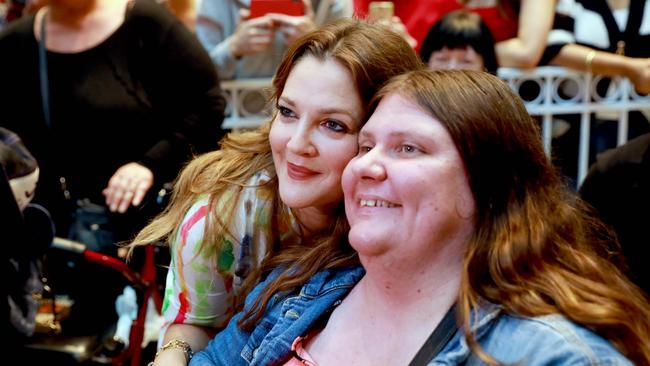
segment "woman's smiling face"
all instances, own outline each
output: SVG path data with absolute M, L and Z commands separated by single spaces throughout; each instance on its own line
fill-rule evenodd
M 305 56 L 293 67 L 277 103 L 278 111 L 271 128 L 269 138 L 279 183 L 280 198 L 288 206 L 294 208 L 305 208 L 314 207 L 325 213 L 342 201 L 341 177 L 346 164 L 357 152 L 357 142 L 358 132 L 362 122 L 364 107 L 350 72 L 338 62 L 332 59 L 321 60 L 311 56 Z
M 400 258 L 424 259 L 432 254 L 432 246 L 451 240 L 460 239 L 463 243 L 473 233 L 475 205 L 463 161 L 451 137 L 443 124 L 425 112 L 417 105 L 399 94 L 394 93 L 383 97 L 376 110 L 362 129 L 359 136 L 359 154 L 348 164 L 343 177 L 346 211 L 351 227 L 350 242 L 361 256 L 374 256 L 397 250 Z

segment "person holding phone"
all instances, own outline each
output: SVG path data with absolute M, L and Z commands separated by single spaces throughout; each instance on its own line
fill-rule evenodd
M 371 23 L 377 23 L 386 25 L 403 37 L 411 47 L 416 48 L 418 44 L 417 40 L 410 35 L 408 30 L 399 16 L 394 16 L 394 3 L 391 1 L 371 1 L 368 5 L 367 21 Z
M 288 45 L 315 27 L 342 18 L 352 16 L 352 0 L 291 0 L 303 3 L 303 15 L 294 15 L 280 14 L 284 7 L 277 4 L 273 7 L 277 13 L 269 13 L 255 17 L 251 16 L 250 9 L 254 2 L 284 2 L 288 0 L 240 0 L 236 1 L 220 0 L 203 0 L 197 10 L 196 33 L 201 43 L 208 52 L 222 80 L 233 80 L 245 78 L 265 78 L 272 77 Z M 267 107 L 265 95 L 261 92 L 250 91 L 242 102 L 245 110 L 251 113 L 260 113 Z
M 277 13 L 268 13 L 253 18 L 250 12 L 251 4 L 259 0 L 228 1 L 224 0 L 206 0 L 201 2 L 197 14 L 196 32 L 199 39 L 208 52 L 222 79 L 228 80 L 232 79 L 262 77 L 272 77 L 280 62 L 287 45 L 314 28 L 339 18 L 349 17 L 353 14 L 351 0 L 300 0 L 303 4 L 303 15 L 290 15 L 279 13 L 285 8 L 281 5 L 275 6 Z M 277 3 L 287 2 L 284 0 Z

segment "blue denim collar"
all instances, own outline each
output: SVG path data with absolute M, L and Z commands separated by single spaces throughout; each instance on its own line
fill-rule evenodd
M 502 313 L 502 306 L 481 299 L 478 306 L 473 309 L 470 322 L 470 330 L 474 335 L 475 339 L 477 340 L 487 333 Z M 432 363 L 455 364 L 460 364 L 469 357 L 472 353 L 468 345 L 461 325 L 451 340 L 446 346 L 432 361 Z
M 300 295 L 309 298 L 317 297 L 336 289 L 343 287 L 353 287 L 365 274 L 365 270 L 360 266 L 356 266 L 333 270 L 321 271 L 316 274 L 302 287 Z

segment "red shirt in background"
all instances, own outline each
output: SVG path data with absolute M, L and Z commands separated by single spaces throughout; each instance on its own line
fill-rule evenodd
M 469 8 L 456 0 L 394 0 L 395 15 L 399 17 L 408 30 L 410 35 L 418 41 L 417 52 L 429 29 L 443 16 L 452 11 L 465 8 L 465 9 L 479 14 L 490 30 L 496 42 L 506 40 L 517 36 L 518 24 L 518 17 L 513 9 L 507 8 L 502 11 L 497 6 L 476 8 Z M 368 6 L 371 0 L 353 0 L 355 16 L 361 18 L 367 17 Z

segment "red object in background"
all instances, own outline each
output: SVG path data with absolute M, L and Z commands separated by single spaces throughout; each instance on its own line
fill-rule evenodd
M 142 351 L 141 344 L 144 337 L 146 316 L 150 298 L 152 299 L 159 315 L 162 307 L 162 297 L 157 288 L 155 256 L 155 247 L 151 245 L 146 246 L 144 264 L 138 273 L 132 270 L 128 264 L 120 259 L 87 249 L 85 244 L 61 238 L 55 238 L 51 247 L 83 255 L 86 261 L 106 267 L 121 273 L 139 293 L 139 299 L 140 305 L 137 316 L 132 323 L 129 338 L 129 346 L 122 352 L 111 359 L 111 365 L 124 365 L 128 359 L 131 366 L 139 366 Z
M 149 298 L 152 298 L 159 315 L 162 307 L 162 298 L 157 288 L 156 275 L 156 267 L 154 258 L 155 254 L 155 249 L 153 245 L 149 245 L 145 247 L 145 259 L 144 264 L 140 272 L 135 272 L 122 260 L 89 250 L 84 251 L 85 258 L 90 262 L 94 262 L 122 273 L 141 294 L 141 302 L 136 319 L 132 322 L 129 340 L 129 346 L 126 351 L 112 359 L 112 364 L 117 365 L 123 365 L 128 358 L 131 361 L 130 366 L 139 366 L 142 349 L 141 344 L 144 337 L 146 316 L 149 303 Z
M 21 17 L 23 13 L 23 10 L 25 7 L 24 3 L 22 3 L 15 1 L 9 1 L 8 4 L 9 4 L 6 15 L 6 21 L 7 23 L 15 20 Z M 0 1 L 0 3 L 6 3 L 6 1 Z
M 256 18 L 264 15 L 268 13 L 277 13 L 295 16 L 300 16 L 304 14 L 304 5 L 302 0 L 251 0 L 250 9 L 250 18 Z
M 496 42 L 516 37 L 518 28 L 518 15 L 514 10 L 507 7 L 502 10 L 495 6 L 468 8 L 460 0 L 393 0 L 395 15 L 399 17 L 406 27 L 410 35 L 418 41 L 418 45 L 416 49 L 418 53 L 428 31 L 442 16 L 452 11 L 463 9 L 479 14 L 490 30 Z M 355 17 L 366 18 L 369 5 L 372 0 L 353 0 Z

